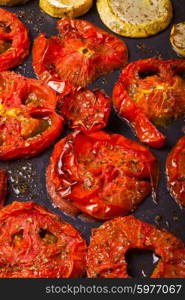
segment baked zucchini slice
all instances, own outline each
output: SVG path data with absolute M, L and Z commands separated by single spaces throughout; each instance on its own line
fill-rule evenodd
M 40 6 L 45 12 L 53 17 L 60 18 L 66 17 L 69 18 L 73 18 L 78 17 L 84 14 L 91 8 L 93 1 L 94 0 L 40 0 Z
M 183 22 L 173 25 L 170 36 L 170 41 L 175 51 L 180 55 L 185 56 L 185 22 Z
M 139 38 L 151 36 L 156 34 L 166 28 L 169 24 L 172 18 L 173 12 L 172 5 L 170 0 L 107 0 L 97 0 L 97 9 L 99 13 L 100 17 L 102 21 L 109 29 L 118 34 L 124 36 L 134 38 Z
M 23 4 L 29 1 L 30 0 L 0 0 L 0 5 L 5 6 L 15 6 L 21 4 Z

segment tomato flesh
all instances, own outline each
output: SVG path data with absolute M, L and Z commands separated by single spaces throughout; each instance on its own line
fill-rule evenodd
M 87 135 L 77 132 L 68 136 L 62 140 L 56 145 L 47 170 L 47 183 L 48 191 L 54 204 L 68 213 L 72 212 L 81 211 L 99 219 L 107 219 L 116 216 L 126 214 L 135 209 L 142 200 L 151 193 L 152 188 L 156 188 L 158 172 L 157 171 L 157 163 L 155 158 L 150 151 L 135 142 L 129 140 L 121 135 L 115 134 L 110 135 L 100 131 L 101 132 L 94 133 Z
M 58 80 L 65 81 L 75 85 L 84 87 L 99 77 L 125 65 L 128 57 L 127 48 L 124 42 L 115 36 L 108 33 L 88 22 L 83 20 L 64 19 L 57 22 L 60 35 L 60 37 L 55 36 L 48 39 L 42 34 L 34 40 L 33 55 L 33 66 L 37 75 L 48 82 Z
M 85 271 L 85 264 L 86 244 L 76 229 L 69 224 L 64 222 L 57 216 L 40 206 L 32 202 L 13 202 L 12 204 L 5 207 L 0 210 L 0 250 L 1 254 L 0 261 L 0 278 L 63 278 L 80 277 L 84 275 Z
M 169 154 L 167 160 L 166 167 L 167 171 L 168 183 L 171 194 L 180 205 L 185 206 L 185 137 L 182 137 L 178 142 L 176 145 Z
M 128 278 L 130 277 L 127 271 L 127 265 L 125 255 L 131 249 L 140 249 L 154 251 L 156 255 L 160 257 L 158 263 L 150 277 L 153 278 L 185 278 L 185 247 L 182 241 L 177 238 L 172 234 L 166 231 L 157 229 L 156 227 L 141 221 L 132 216 L 128 216 L 126 217 L 120 217 L 106 222 L 97 229 L 94 229 L 93 232 L 88 250 L 87 259 L 87 273 L 89 278 Z
M 106 96 L 104 92 L 99 90 L 92 91 L 87 89 L 80 89 L 80 90 L 70 94 L 69 96 L 63 97 L 60 101 L 60 108 L 59 110 L 63 117 L 68 121 L 68 125 L 72 128 L 78 130 L 88 133 L 94 132 L 106 126 L 111 110 L 111 99 L 107 96 Z
M 30 39 L 29 40 L 28 30 L 24 24 L 16 17 L 16 15 L 9 12 L 5 10 L 0 8 L 0 71 L 3 71 L 9 69 L 18 65 L 22 63 L 29 53 Z
M 9 71 L 0 73 L 0 134 L 1 132 L 0 141 L 0 159 L 10 159 L 24 157 L 29 157 L 38 154 L 50 145 L 55 140 L 62 130 L 63 120 L 55 111 L 55 107 L 57 102 L 57 98 L 54 92 L 46 85 L 39 81 L 33 79 L 29 79 L 15 73 Z
M 185 80 L 180 76 L 177 68 L 175 69 L 174 65 L 178 65 L 178 60 L 166 61 L 162 61 L 152 58 L 150 59 L 137 61 L 130 64 L 123 70 L 119 80 L 114 89 L 113 98 L 116 108 L 122 117 L 128 120 L 135 131 L 137 136 L 142 142 L 146 143 L 155 148 L 159 148 L 164 146 L 165 136 L 159 132 L 155 125 L 166 126 L 172 121 L 182 116 L 185 112 Z M 179 59 L 179 63 L 181 66 L 181 73 L 185 72 L 185 65 Z

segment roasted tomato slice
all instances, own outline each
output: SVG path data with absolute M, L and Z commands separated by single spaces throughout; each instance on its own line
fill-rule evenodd
M 7 192 L 7 174 L 6 170 L 2 169 L 0 169 L 0 207 L 4 205 Z
M 85 269 L 86 244 L 76 229 L 69 224 L 62 221 L 59 217 L 45 209 L 45 208 L 32 202 L 14 202 L 10 205 L 6 206 L 0 210 L 0 250 L 1 254 L 0 259 L 0 278 L 65 278 L 80 277 L 84 275 Z
M 58 21 L 58 29 L 61 36 L 55 36 L 47 39 L 43 33 L 35 39 L 33 50 L 33 66 L 36 73 L 40 78 L 49 81 L 60 80 L 69 82 L 78 86 L 85 86 L 102 75 L 109 73 L 115 69 L 122 67 L 127 63 L 127 48 L 124 42 L 115 36 L 106 32 L 86 21 L 82 20 L 63 19 L 63 20 Z
M 16 66 L 22 63 L 23 60 L 28 56 L 29 52 L 30 40 L 29 41 L 28 31 L 24 24 L 16 17 L 16 15 L 9 12 L 5 10 L 0 8 L 0 71 L 2 71 Z
M 91 238 L 87 256 L 87 269 L 88 277 L 95 278 L 126 278 L 130 277 L 127 271 L 127 265 L 125 256 L 128 250 L 133 249 L 145 249 L 154 251 L 159 258 L 158 263 L 150 277 L 153 278 L 185 278 L 185 247 L 182 241 L 167 231 L 157 229 L 156 227 L 141 221 L 132 216 L 128 216 L 124 217 L 120 217 L 106 222 L 97 229 L 93 229 L 93 234 Z
M 67 122 L 68 120 L 68 125 L 72 128 L 88 133 L 94 132 L 106 126 L 111 110 L 111 99 L 103 91 L 99 90 L 92 91 L 88 89 L 81 89 L 65 97 L 62 97 L 59 103 L 59 111 L 62 115 Z
M 169 154 L 167 160 L 166 166 L 167 172 L 168 183 L 171 194 L 180 205 L 185 206 L 185 137 L 182 137 L 178 142 L 176 145 Z
M 181 116 L 185 113 L 185 81 L 179 75 L 180 71 L 174 67 L 181 63 L 181 72 L 185 72 L 185 63 L 180 60 L 170 61 L 163 61 L 153 58 L 150 59 L 137 61 L 130 64 L 123 70 L 118 82 L 115 85 L 113 93 L 113 100 L 116 108 L 121 116 L 127 120 L 135 130 L 136 134 L 141 141 L 148 144 L 153 147 L 158 148 L 164 146 L 165 137 L 154 125 L 165 126 L 173 120 Z
M 80 212 L 84 212 L 98 219 L 107 219 L 116 216 L 126 214 L 134 210 L 143 199 L 151 193 L 152 188 L 155 189 L 158 175 L 156 159 L 149 150 L 135 142 L 117 134 L 108 134 L 102 131 L 86 135 L 80 132 L 76 132 L 64 138 L 55 146 L 54 151 L 51 157 L 49 166 L 47 170 L 47 186 L 49 194 L 55 206 L 68 213 L 75 214 Z
M 60 134 L 63 126 L 63 118 L 58 115 L 55 111 L 55 107 L 57 102 L 57 98 L 54 91 L 40 81 L 27 78 L 13 72 L 5 71 L 0 73 L 0 159 L 10 159 L 26 157 L 30 157 L 38 154 L 50 145 Z

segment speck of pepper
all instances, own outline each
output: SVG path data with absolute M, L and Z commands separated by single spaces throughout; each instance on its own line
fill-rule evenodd
M 157 227 L 161 227 L 161 223 L 163 219 L 162 215 L 159 215 L 155 216 L 155 217 L 154 221 Z

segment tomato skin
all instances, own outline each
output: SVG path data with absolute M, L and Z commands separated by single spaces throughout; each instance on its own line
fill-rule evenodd
M 0 210 L 0 247 L 1 251 L 0 264 L 0 278 L 74 278 L 83 276 L 85 272 L 86 243 L 75 228 L 69 224 L 64 222 L 56 215 L 50 212 L 43 207 L 33 202 L 13 202 L 13 203 L 5 207 Z
M 147 144 L 152 147 L 157 148 L 161 148 L 165 145 L 165 141 L 166 139 L 164 135 L 158 131 L 156 127 L 152 124 L 142 111 L 138 108 L 132 100 L 132 99 L 127 97 L 127 94 L 122 84 L 118 82 L 115 86 L 113 92 L 113 101 L 116 109 L 122 118 L 123 117 L 127 120 L 135 132 L 140 141 Z M 122 104 L 117 103 L 118 99 L 123 102 L 120 103 Z
M 52 37 L 48 39 L 42 34 L 35 39 L 33 49 L 33 66 L 36 73 L 40 78 L 48 82 L 58 80 L 64 81 L 67 86 L 67 83 L 74 85 L 85 87 L 97 78 L 125 65 L 128 59 L 127 48 L 124 42 L 115 36 L 104 31 L 90 23 L 83 20 L 63 19 L 57 22 L 59 32 L 61 36 L 59 37 Z
M 28 30 L 24 24 L 16 17 L 16 15 L 9 12 L 5 10 L 0 8 L 0 21 L 1 23 L 6 25 L 7 24 L 10 28 L 10 32 L 0 32 L 0 40 L 10 41 L 12 43 L 11 48 L 4 52 L 0 54 L 0 71 L 5 71 L 3 70 L 9 69 L 18 65 L 22 63 L 29 53 L 30 40 L 29 37 Z
M 106 222 L 97 229 L 94 229 L 92 235 L 89 247 L 88 246 L 87 263 L 87 273 L 89 278 L 128 278 L 130 277 L 127 271 L 127 264 L 125 258 L 125 256 L 128 250 L 137 248 L 140 249 L 152 250 L 160 257 L 159 261 L 150 278 L 185 278 L 185 267 L 184 263 L 185 257 L 185 247 L 182 241 L 167 231 L 158 229 L 154 226 L 143 222 L 137 219 L 133 216 L 126 216 L 113 219 Z
M 185 71 L 185 60 L 183 59 L 174 59 L 165 61 L 164 62 L 168 67 L 170 67 L 173 77 L 175 75 L 183 74 Z
M 122 72 L 120 77 L 113 90 L 113 101 L 116 109 L 122 118 L 126 119 L 133 128 L 138 138 L 143 142 L 154 148 L 160 148 L 164 146 L 166 138 L 156 127 L 154 124 L 162 126 L 165 126 L 174 119 L 178 118 L 184 114 L 185 81 L 179 76 L 180 72 L 185 73 L 185 64 L 179 60 L 163 61 L 153 58 L 144 60 L 140 60 L 129 64 Z M 152 72 L 153 74 L 146 74 Z
M 0 169 L 0 207 L 2 207 L 4 205 L 7 192 L 7 174 L 6 170 L 2 169 Z
M 1 86 L 0 93 L 2 101 L 0 105 L 0 130 L 1 134 L 0 145 L 0 159 L 5 160 L 26 157 L 30 157 L 38 154 L 53 143 L 60 134 L 63 127 L 63 118 L 56 113 L 55 110 L 57 99 L 54 91 L 40 81 L 27 78 L 13 72 L 6 71 L 0 73 Z
M 182 137 L 168 155 L 166 165 L 166 170 L 168 182 L 168 186 L 171 194 L 174 199 L 179 203 L 179 205 L 185 206 L 185 167 L 184 169 L 185 161 L 185 137 Z
M 59 100 L 59 111 L 68 123 L 69 127 L 74 129 L 79 130 L 85 133 L 90 133 L 95 132 L 106 126 L 111 110 L 111 99 L 102 91 L 98 89 L 92 91 L 88 89 L 78 89 L 78 91 L 74 92 L 67 96 L 63 97 Z
M 156 188 L 158 179 L 158 174 L 157 161 L 150 151 L 137 143 L 117 134 L 110 135 L 102 131 L 97 132 L 86 135 L 77 131 L 63 139 L 55 145 L 46 174 L 47 188 L 54 205 L 69 214 L 74 215 L 83 212 L 97 219 L 108 219 L 112 217 L 127 214 L 135 209 L 144 198 L 150 194 L 151 190 Z

